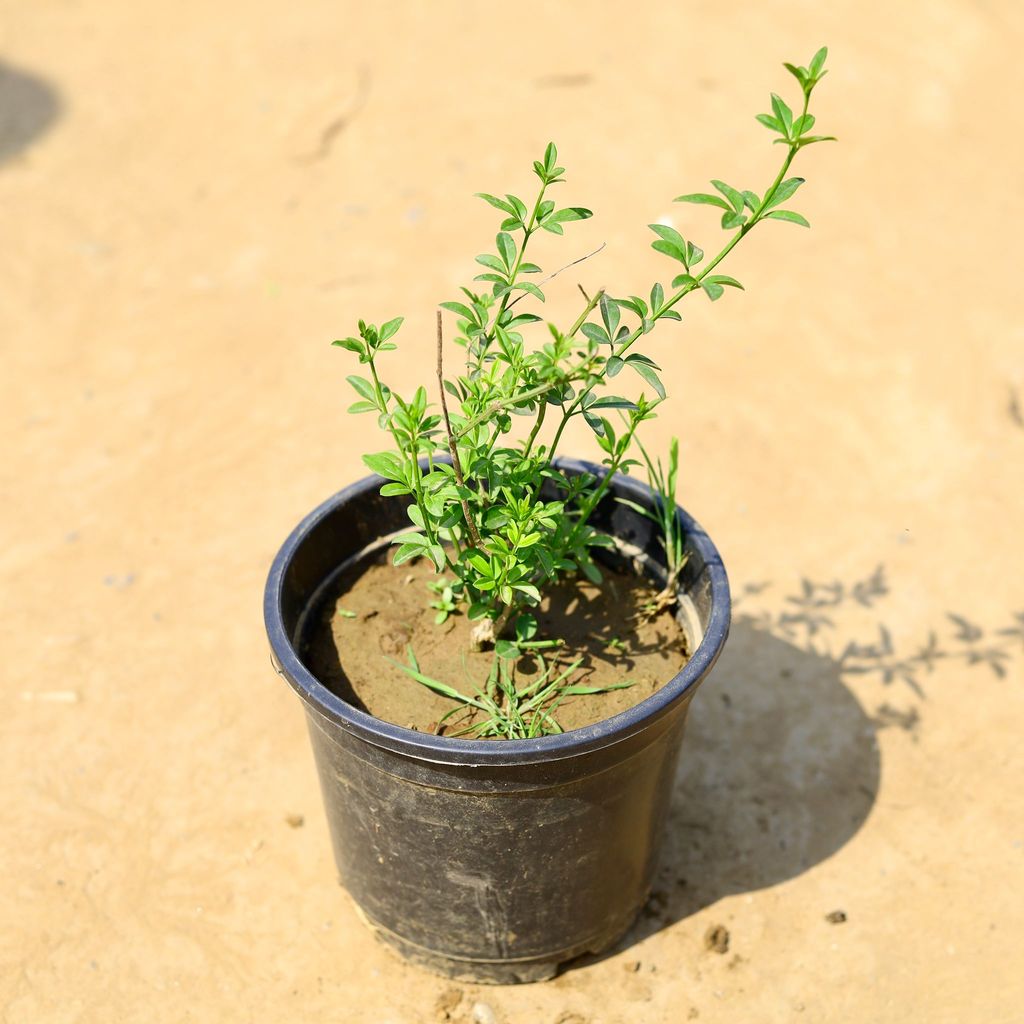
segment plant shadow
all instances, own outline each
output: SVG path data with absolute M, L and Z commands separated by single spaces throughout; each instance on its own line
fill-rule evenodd
M 0 164 L 15 157 L 52 126 L 61 113 L 62 102 L 56 89 L 39 76 L 15 67 L 0 58 Z
M 568 965 L 575 966 L 612 956 L 727 896 L 762 889 L 797 876 L 840 849 L 862 827 L 878 795 L 882 768 L 875 730 L 888 724 L 872 719 L 843 682 L 840 661 L 802 648 L 761 628 L 751 619 L 739 618 L 711 678 L 691 706 L 660 863 L 650 899 L 630 932 L 611 951 Z

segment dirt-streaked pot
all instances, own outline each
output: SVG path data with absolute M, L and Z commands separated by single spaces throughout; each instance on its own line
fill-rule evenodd
M 726 572 L 710 537 L 680 508 L 677 513 L 685 528 L 689 558 L 681 580 L 679 618 L 693 654 L 681 671 L 641 704 L 595 725 L 533 740 L 491 741 L 441 738 L 390 724 L 354 708 L 318 681 L 303 663 L 303 646 L 322 599 L 336 575 L 408 525 L 404 499 L 380 497 L 378 477 L 368 477 L 329 499 L 298 525 L 275 558 L 265 590 L 265 624 L 279 670 L 303 699 L 341 880 L 374 930 L 411 960 L 455 978 L 496 983 L 539 980 L 553 975 L 558 965 L 581 954 L 606 949 L 627 931 L 649 894 L 690 699 L 719 656 L 729 630 L 730 602 Z M 654 524 L 615 499 L 617 495 L 649 507 L 657 500 L 647 486 L 627 477 L 616 477 L 591 522 L 614 537 L 637 568 L 657 580 L 663 557 Z M 561 471 L 603 473 L 602 467 L 561 458 Z

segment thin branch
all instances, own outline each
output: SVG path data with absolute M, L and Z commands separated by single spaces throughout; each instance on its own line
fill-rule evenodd
M 549 275 L 537 283 L 538 287 L 545 285 L 566 270 L 583 262 L 591 258 L 599 253 L 605 248 L 607 243 L 603 242 L 598 248 L 587 254 L 565 265 Z M 524 293 L 511 302 L 507 308 L 511 308 L 525 297 L 527 293 Z M 579 290 L 583 291 L 582 286 Z M 587 297 L 585 292 L 582 293 Z
M 466 487 L 460 461 L 456 439 L 453 431 L 447 406 L 443 375 L 443 339 L 442 312 L 437 310 L 437 373 L 441 403 L 448 441 L 448 445 L 457 482 L 463 491 Z M 481 548 L 481 540 L 467 502 L 464 496 L 460 495 L 460 501 L 469 534 L 474 547 Z

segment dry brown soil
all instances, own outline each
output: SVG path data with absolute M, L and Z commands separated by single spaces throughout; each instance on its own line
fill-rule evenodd
M 511 1024 L 794 1024 L 1011 1024 L 1024 1016 L 1024 542 L 1024 334 L 1020 274 L 1024 6 L 1015 0 L 811 0 L 599 3 L 303 0 L 0 0 L 0 858 L 0 1019 L 6 1024 L 178 1024 L 182 1021 Z M 723 268 L 747 286 L 712 304 L 697 296 L 645 342 L 671 397 L 645 438 L 654 453 L 681 437 L 681 497 L 723 551 L 737 601 L 727 650 L 692 704 L 655 896 L 623 947 L 548 984 L 494 989 L 452 985 L 401 963 L 369 935 L 337 881 L 300 701 L 272 670 L 259 609 L 268 565 L 285 536 L 309 509 L 364 473 L 359 452 L 382 446 L 365 420 L 346 418 L 352 359 L 328 344 L 365 318 L 408 317 L 388 376 L 403 393 L 433 381 L 434 308 L 470 279 L 496 231 L 496 213 L 471 193 L 530 190 L 530 162 L 555 138 L 569 175 L 558 199 L 595 209 L 596 217 L 538 241 L 537 262 L 551 270 L 606 243 L 601 254 L 551 282 L 545 312 L 564 325 L 579 312 L 577 285 L 634 293 L 671 274 L 646 225 L 664 219 L 709 251 L 722 236 L 714 213 L 670 201 L 717 178 L 762 191 L 780 156 L 754 118 L 775 90 L 793 96 L 781 60 L 805 61 L 823 41 L 832 51 L 817 103 L 818 127 L 841 140 L 802 152 L 793 171 L 808 179 L 793 204 L 813 225 L 764 224 L 739 245 Z M 586 428 L 565 436 L 565 453 L 596 453 Z M 729 935 L 725 954 L 704 942 L 718 925 Z
M 480 722 L 480 713 L 431 690 L 402 671 L 400 665 L 410 665 L 410 649 L 422 673 L 471 696 L 484 686 L 496 662 L 493 651 L 472 651 L 471 634 L 474 623 L 458 613 L 439 625 L 429 602 L 437 598 L 426 585 L 437 578 L 432 565 L 423 558 L 395 567 L 384 552 L 353 576 L 343 576 L 325 598 L 301 654 L 318 679 L 355 706 L 389 722 L 427 732 L 457 734 Z M 569 696 L 550 711 L 561 730 L 575 729 L 610 717 L 646 699 L 681 669 L 686 659 L 686 638 L 669 611 L 652 614 L 647 609 L 656 605 L 657 589 L 632 576 L 605 568 L 602 586 L 572 578 L 549 590 L 537 611 L 538 639 L 561 640 L 564 646 L 527 655 L 515 661 L 514 684 L 520 690 L 579 666 L 565 677 L 565 684 L 605 690 L 601 693 Z M 628 683 L 628 688 L 606 689 Z

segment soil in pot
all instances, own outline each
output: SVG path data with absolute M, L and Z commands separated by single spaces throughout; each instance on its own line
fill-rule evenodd
M 439 720 L 456 705 L 409 677 L 395 663 L 408 663 L 407 648 L 412 647 L 423 673 L 471 695 L 485 680 L 493 660 L 493 652 L 470 652 L 470 634 L 473 624 L 462 614 L 453 615 L 440 625 L 435 623 L 436 610 L 427 604 L 436 597 L 426 585 L 436 578 L 431 564 L 423 559 L 393 567 L 386 549 L 372 559 L 344 573 L 326 589 L 309 619 L 301 645 L 303 661 L 320 681 L 350 703 L 382 720 L 424 732 L 437 732 Z M 585 660 L 570 681 L 597 688 L 628 680 L 634 685 L 600 694 L 573 696 L 559 705 L 555 718 L 565 731 L 604 720 L 644 700 L 679 671 L 688 658 L 685 635 L 670 610 L 652 611 L 658 589 L 631 572 L 605 567 L 603 585 L 569 579 L 551 590 L 537 612 L 539 637 L 564 639 L 564 649 L 544 653 L 549 664 L 555 660 L 564 668 L 580 656 Z M 520 682 L 535 677 L 542 670 L 537 659 L 520 660 L 516 677 Z M 462 714 L 449 718 L 441 730 L 452 734 L 472 723 L 473 718 Z

